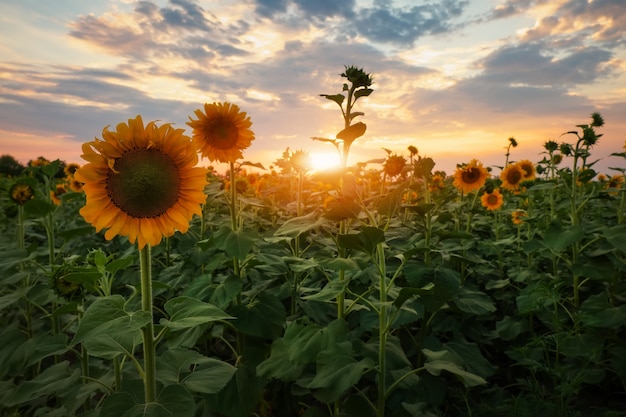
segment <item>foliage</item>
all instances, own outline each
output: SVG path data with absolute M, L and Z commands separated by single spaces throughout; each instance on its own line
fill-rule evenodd
M 623 181 L 612 181 L 596 172 L 591 157 L 601 119 L 594 115 L 591 123 L 567 134 L 576 142 L 546 143 L 544 158 L 536 164 L 538 177 L 523 183 L 517 192 L 502 189 L 504 205 L 489 211 L 477 202 L 481 194 L 502 185 L 495 175 L 480 190 L 462 195 L 443 172 L 433 171 L 436 162 L 413 151 L 401 172 L 393 176 L 364 164 L 341 172 L 342 181 L 326 181 L 324 176 L 292 169 L 261 174 L 246 172 L 243 164 L 223 177 L 211 172 L 202 218 L 195 217 L 188 233 L 173 236 L 152 249 L 157 392 L 153 402 L 144 401 L 142 330 L 152 319 L 141 307 L 140 256 L 123 237 L 107 241 L 78 215 L 85 195 L 69 191 L 61 196 L 61 205 L 53 204 L 49 192 L 66 179 L 57 177 L 60 161 L 28 168 L 20 179 L 2 177 L 0 287 L 0 414 L 4 416 L 308 416 L 522 416 L 534 414 L 561 416 L 617 416 L 626 411 L 626 189 Z M 33 186 L 35 196 L 21 207 L 9 199 L 8 190 L 18 180 Z M 371 80 L 350 66 L 345 76 L 360 87 L 343 89 L 369 96 Z M 510 214 L 524 211 L 516 225 Z M 339 96 L 324 96 L 342 105 Z

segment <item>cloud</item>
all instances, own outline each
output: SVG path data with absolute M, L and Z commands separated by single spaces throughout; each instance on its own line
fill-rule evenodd
M 420 37 L 448 32 L 454 29 L 453 20 L 461 15 L 469 3 L 468 1 L 445 0 L 435 3 L 429 3 L 409 8 L 390 7 L 386 5 L 381 5 L 371 8 L 362 9 L 358 13 L 355 24 L 359 34 L 375 42 L 391 43 L 403 45 L 411 45 Z

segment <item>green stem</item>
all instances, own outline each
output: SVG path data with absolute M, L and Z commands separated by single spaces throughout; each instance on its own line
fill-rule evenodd
M 144 357 L 144 378 L 145 400 L 146 404 L 151 403 L 156 401 L 156 356 L 154 336 L 153 317 L 152 283 L 151 272 L 151 248 L 147 244 L 140 252 L 140 265 L 141 279 L 142 301 L 142 310 L 149 314 L 150 319 L 147 325 L 142 328 Z
M 377 417 L 385 417 L 386 389 L 386 343 L 388 331 L 387 326 L 387 307 L 386 309 L 387 295 L 386 268 L 383 243 L 377 243 L 377 259 L 379 271 L 379 290 L 380 296 L 379 319 L 379 362 L 378 370 L 379 374 L 378 379 L 378 402 Z
M 22 250 L 25 249 L 25 239 L 24 216 L 24 210 L 23 205 L 19 204 L 18 207 L 18 212 L 17 233 L 18 245 L 18 249 Z
M 119 355 L 113 358 L 114 371 L 115 379 L 115 391 L 119 391 L 121 386 L 122 378 L 122 374 L 120 360 Z

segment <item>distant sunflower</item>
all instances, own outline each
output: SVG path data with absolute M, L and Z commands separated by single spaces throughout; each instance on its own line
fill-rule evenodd
M 512 220 L 513 224 L 518 225 L 520 225 L 524 223 L 524 219 L 527 215 L 526 211 L 520 210 L 514 210 L 512 213 Z
M 529 160 L 522 160 L 517 163 L 517 164 L 522 170 L 524 174 L 523 181 L 527 181 L 535 179 L 535 174 L 536 172 L 534 164 Z
M 464 193 L 469 193 L 480 189 L 484 184 L 488 176 L 488 172 L 486 168 L 483 167 L 482 163 L 475 159 L 472 159 L 470 163 L 457 168 L 453 176 L 454 180 L 453 185 L 458 189 Z
M 199 162 L 196 150 L 190 139 L 183 134 L 183 129 L 173 129 L 169 123 L 158 127 L 153 121 L 144 126 L 141 115 L 124 123 L 120 123 L 113 132 L 104 127 L 102 134 L 103 139 L 84 143 L 82 158 L 90 162 L 76 171 L 75 178 L 83 183 L 86 196 L 86 204 L 79 213 L 99 231 L 106 227 L 105 239 L 110 240 L 117 235 L 127 236 L 133 245 L 137 240 L 139 249 L 147 245 L 157 245 L 164 236 L 172 236 L 176 230 L 185 233 L 194 214 L 201 214 L 201 204 L 207 199 L 203 191 L 206 183 L 206 169 L 194 166 Z
M 72 178 L 68 180 L 69 189 L 74 192 L 83 192 L 83 186 L 82 182 L 79 181 L 72 177 Z
M 483 207 L 490 211 L 497 210 L 502 207 L 504 201 L 503 196 L 498 189 L 494 189 L 491 193 L 485 192 L 481 197 L 481 203 Z
M 383 165 L 383 169 L 385 174 L 390 177 L 394 177 L 400 175 L 406 165 L 406 159 L 400 155 L 394 154 L 388 156 Z
M 60 205 L 62 201 L 61 199 L 61 195 L 65 194 L 67 191 L 65 184 L 57 184 L 54 189 L 50 191 L 50 198 L 52 202 L 56 205 Z
M 254 139 L 254 134 L 250 128 L 252 124 L 246 112 L 241 112 L 237 105 L 226 102 L 224 103 L 204 104 L 204 112 L 199 109 L 194 112 L 198 119 L 194 121 L 190 116 L 188 124 L 193 130 L 193 141 L 203 157 L 207 157 L 210 161 L 233 162 L 242 157 L 242 151 L 248 147 Z
M 16 183 L 10 188 L 9 193 L 11 199 L 16 203 L 20 205 L 25 204 L 28 200 L 32 199 L 34 195 L 34 191 L 29 185 L 22 183 Z
M 512 191 L 517 191 L 521 183 L 524 179 L 525 171 L 517 164 L 511 164 L 506 167 L 500 174 L 500 178 L 502 181 L 502 187 Z
M 76 163 L 68 163 L 64 168 L 64 172 L 67 178 L 72 178 L 74 174 L 80 167 L 80 165 Z

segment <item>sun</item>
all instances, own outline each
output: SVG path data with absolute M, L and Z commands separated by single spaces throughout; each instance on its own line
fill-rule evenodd
M 310 154 L 310 158 L 313 171 L 322 171 L 332 169 L 338 167 L 340 164 L 340 159 L 338 153 L 326 152 L 315 152 Z

